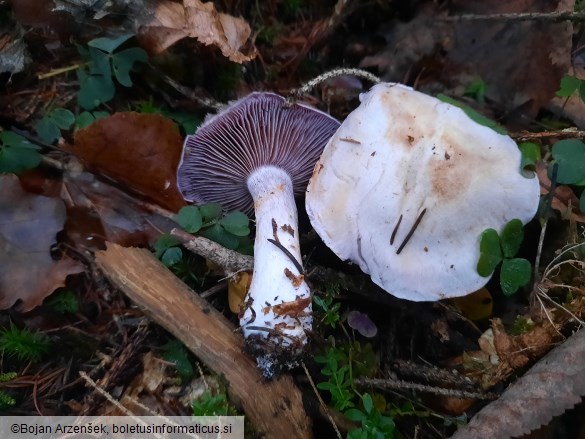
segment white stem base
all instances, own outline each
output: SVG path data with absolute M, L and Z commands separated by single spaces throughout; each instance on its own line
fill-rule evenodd
M 247 183 L 255 204 L 256 226 L 256 235 L 254 249 L 254 268 L 252 282 L 245 303 L 245 310 L 240 320 L 244 335 L 248 340 L 255 339 L 261 344 L 266 344 L 266 349 L 283 348 L 294 353 L 300 353 L 307 341 L 307 334 L 312 328 L 312 310 L 310 289 L 292 258 L 302 265 L 297 224 L 297 212 L 294 198 L 292 182 L 288 174 L 280 168 L 269 166 L 259 168 L 252 173 Z M 291 256 L 286 254 L 280 246 L 286 248 Z M 278 242 L 281 246 L 274 245 L 269 239 Z

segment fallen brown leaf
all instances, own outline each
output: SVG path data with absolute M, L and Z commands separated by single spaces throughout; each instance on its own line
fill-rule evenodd
M 578 213 L 579 199 L 570 187 L 565 185 L 560 185 L 555 188 L 554 196 L 551 202 L 551 208 L 560 212 L 563 218 L 578 222 L 585 223 L 585 213 Z M 540 195 L 547 195 L 551 186 L 551 182 L 547 173 L 547 164 L 543 161 L 539 161 L 536 165 L 536 170 L 540 185 Z
M 467 14 L 481 15 L 503 13 L 573 11 L 575 0 L 556 0 L 552 1 L 534 0 L 455 0 L 447 6 L 429 2 L 422 4 L 414 18 L 408 22 L 393 21 L 386 24 L 379 32 L 387 41 L 386 47 L 378 53 L 363 59 L 360 65 L 364 67 L 378 67 L 383 79 L 389 81 L 416 81 L 422 87 L 426 80 L 436 87 L 436 82 L 441 82 L 443 86 L 468 85 L 472 78 L 481 78 L 487 86 L 486 96 L 509 110 L 521 107 L 526 114 L 533 116 L 553 98 L 563 75 L 567 72 L 570 62 L 572 35 L 572 26 L 570 22 L 554 23 L 544 23 L 536 21 L 517 22 L 504 20 L 496 21 L 471 20 L 445 21 L 441 16 L 446 10 L 448 16 Z
M 154 13 L 154 17 L 141 26 L 138 37 L 146 50 L 153 54 L 159 54 L 183 38 L 195 38 L 204 45 L 212 45 L 218 47 L 224 56 L 237 63 L 243 63 L 255 58 L 257 50 L 249 43 L 251 28 L 244 19 L 218 12 L 212 2 L 203 3 L 198 0 L 184 0 L 182 4 L 166 0 L 158 2 Z
M 63 227 L 65 220 L 65 206 L 61 200 L 27 193 L 22 188 L 16 176 L 12 175 L 0 176 L 0 309 L 5 309 L 14 305 L 17 301 L 21 299 L 20 310 L 29 311 L 42 303 L 43 299 L 49 295 L 57 288 L 64 286 L 67 275 L 81 272 L 85 269 L 79 262 L 66 258 L 56 261 L 51 258 L 50 249 L 55 240 L 55 236 Z
M 105 240 L 123 245 L 134 246 L 143 246 L 151 244 L 159 236 L 162 230 L 167 230 L 170 225 L 166 225 L 165 218 L 153 213 L 153 209 L 168 216 L 170 212 L 166 213 L 156 206 L 129 194 L 114 186 L 101 181 L 92 174 L 85 172 L 78 174 L 74 172 L 65 172 L 62 198 L 67 202 L 67 221 L 65 225 L 65 232 L 69 242 L 79 249 L 96 250 L 105 248 Z
M 524 367 L 530 362 L 546 353 L 557 340 L 559 336 L 558 332 L 549 324 L 545 322 L 522 334 L 517 336 L 511 336 L 507 334 L 500 319 L 494 319 L 492 323 L 492 327 L 494 335 L 494 345 L 498 356 L 501 362 L 508 365 L 513 369 L 518 369 Z
M 522 435 L 550 422 L 553 417 L 559 415 L 579 402 L 585 393 L 585 335 L 585 331 L 581 330 L 572 336 L 565 342 L 551 351 L 525 374 L 507 389 L 501 397 L 484 408 L 474 416 L 467 426 L 460 428 L 450 439 L 482 438 L 495 438 L 504 439 Z
M 146 196 L 163 207 L 176 212 L 185 203 L 176 186 L 176 172 L 182 149 L 182 139 L 176 126 L 171 120 L 157 114 L 142 114 L 131 112 L 120 112 L 111 116 L 100 119 L 88 127 L 75 132 L 75 145 L 67 147 L 91 170 L 96 170 L 119 182 L 126 184 L 131 189 Z

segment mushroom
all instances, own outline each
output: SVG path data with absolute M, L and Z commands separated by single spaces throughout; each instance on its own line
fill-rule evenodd
M 305 280 L 301 260 L 296 208 L 294 195 L 302 195 L 315 163 L 326 143 L 339 126 L 339 122 L 327 114 L 303 104 L 288 104 L 283 97 L 272 93 L 255 92 L 237 101 L 218 114 L 205 121 L 194 135 L 187 136 L 178 173 L 178 186 L 186 200 L 194 202 L 220 202 L 226 210 L 238 209 L 250 213 L 255 209 L 256 231 L 254 250 L 254 267 L 251 285 L 239 320 L 250 349 L 257 355 L 257 363 L 267 377 L 281 367 L 292 367 L 298 354 L 302 352 L 312 325 L 312 307 L 310 290 Z
M 324 242 L 342 259 L 357 263 L 363 271 L 371 275 L 373 281 L 394 296 L 414 301 L 430 301 L 466 295 L 481 288 L 490 279 L 479 275 L 476 269 L 480 253 L 480 234 L 489 227 L 500 231 L 509 220 L 517 218 L 526 223 L 535 215 L 539 201 L 539 184 L 537 178 L 526 178 L 521 173 L 521 153 L 513 140 L 473 121 L 460 109 L 400 84 L 382 83 L 360 96 L 361 104 L 347 118 L 329 142 L 316 165 L 307 189 L 306 206 L 311 223 Z

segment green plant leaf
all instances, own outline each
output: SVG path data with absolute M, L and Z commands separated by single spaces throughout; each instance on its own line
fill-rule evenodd
M 185 206 L 181 208 L 176 216 L 176 220 L 179 225 L 186 231 L 190 233 L 195 233 L 199 231 L 203 225 L 203 221 L 202 216 L 198 207 L 196 206 Z
M 514 258 L 512 259 L 505 259 L 502 263 L 500 274 L 500 285 L 504 294 L 508 296 L 513 294 L 521 287 L 525 285 L 530 281 L 532 268 L 530 263 L 526 259 L 518 258 Z
M 521 169 L 525 177 L 534 177 L 535 165 L 537 161 L 541 159 L 540 147 L 536 144 L 531 142 L 524 142 L 519 145 L 519 147 L 521 154 Z
M 492 229 L 487 229 L 482 234 L 480 238 L 480 257 L 477 266 L 477 271 L 480 276 L 485 277 L 491 276 L 496 267 L 502 260 L 502 251 L 499 237 L 496 230 Z
M 97 120 L 98 120 L 105 117 L 110 116 L 110 115 L 111 114 L 106 111 L 94 111 L 92 113 L 96 121 Z
M 357 422 L 361 422 L 366 420 L 367 419 L 367 415 L 361 411 L 357 409 L 353 408 L 351 408 L 344 412 L 345 417 L 352 421 Z
M 581 80 L 579 88 L 579 94 L 580 98 L 584 103 L 585 101 L 585 81 L 583 80 Z
M 584 190 L 581 195 L 580 200 L 579 208 L 581 212 L 581 213 L 585 213 L 585 190 Z
M 232 250 L 236 249 L 239 245 L 240 241 L 238 237 L 228 232 L 219 224 L 216 224 L 212 226 L 204 229 L 200 233 L 201 235 L 218 243 L 227 248 Z
M 169 342 L 163 347 L 165 351 L 163 358 L 167 361 L 173 363 L 179 375 L 183 378 L 189 378 L 194 376 L 194 370 L 189 358 L 188 352 L 182 343 L 177 340 Z
M 330 382 L 322 382 L 317 384 L 317 388 L 321 389 L 322 390 L 332 391 L 336 389 L 336 386 Z
M 439 94 L 435 97 L 441 101 L 450 104 L 459 108 L 464 111 L 467 116 L 474 121 L 479 124 L 487 127 L 492 129 L 500 134 L 507 134 L 506 130 L 496 122 L 484 116 L 472 108 L 467 105 L 447 96 L 443 94 Z
M 78 129 L 82 129 L 87 127 L 92 124 L 95 120 L 95 118 L 92 113 L 88 111 L 84 111 L 77 116 L 75 124 L 75 128 Z
M 560 88 L 556 93 L 557 96 L 562 97 L 568 97 L 572 95 L 580 86 L 581 82 L 576 76 L 566 75 L 561 79 Z
M 505 225 L 500 236 L 500 242 L 504 258 L 511 258 L 516 255 L 522 243 L 524 236 L 523 225 L 520 219 L 513 219 Z
M 220 388 L 220 393 L 214 396 L 210 391 L 206 391 L 192 403 L 192 410 L 193 416 L 233 416 L 238 415 L 237 409 L 229 403 L 225 390 Z
M 89 46 L 89 54 L 90 58 L 89 69 L 89 73 L 93 75 L 101 75 L 107 77 L 111 77 L 112 73 L 110 62 L 111 55 L 107 54 L 100 50 Z
M 130 48 L 112 55 L 112 66 L 117 80 L 124 86 L 131 87 L 133 84 L 129 74 L 130 71 L 136 62 L 145 62 L 149 59 L 147 54 L 142 48 Z
M 172 247 L 165 250 L 162 254 L 160 259 L 163 264 L 167 267 L 171 267 L 181 261 L 183 257 L 183 253 L 180 247 Z
M 38 121 L 35 126 L 35 130 L 40 138 L 47 143 L 52 143 L 56 140 L 61 137 L 61 129 L 68 130 L 75 121 L 75 115 L 70 111 L 63 108 L 56 108 L 47 115 Z
M 36 123 L 34 127 L 37 134 L 40 139 L 47 143 L 51 144 L 61 136 L 61 133 L 59 128 L 49 116 L 45 116 Z
M 77 70 L 80 85 L 80 89 L 78 93 L 78 101 L 81 107 L 87 110 L 92 110 L 102 103 L 110 101 L 115 96 L 115 86 L 111 78 L 103 75 L 89 75 L 81 69 Z
M 475 79 L 466 86 L 464 93 L 464 95 L 469 96 L 474 98 L 478 103 L 483 104 L 485 103 L 485 95 L 487 88 L 486 83 L 481 79 Z
M 50 117 L 54 122 L 60 129 L 67 130 L 71 128 L 75 121 L 75 115 L 69 110 L 62 108 L 57 108 L 50 112 Z
M 105 111 L 98 111 L 92 112 L 84 111 L 77 116 L 75 123 L 75 129 L 80 129 L 85 128 L 90 125 L 95 121 L 104 117 L 109 116 L 109 113 Z
M 200 205 L 199 208 L 204 221 L 207 222 L 214 220 L 218 220 L 221 216 L 222 212 L 222 206 L 218 203 L 205 203 L 207 204 Z
M 371 396 L 369 393 L 365 393 L 362 397 L 362 401 L 364 408 L 365 412 L 369 414 L 370 413 L 371 413 L 373 406 L 373 401 Z
M 42 158 L 38 151 L 38 147 L 34 145 L 21 136 L 11 131 L 4 131 L 0 133 L 0 173 L 13 173 L 18 174 L 38 166 Z
M 192 114 L 184 112 L 177 112 L 165 110 L 163 114 L 173 120 L 182 127 L 186 134 L 193 134 L 196 130 L 198 126 L 202 123 L 202 120 L 196 116 Z
M 11 321 L 10 328 L 0 331 L 0 351 L 7 356 L 16 358 L 21 361 L 39 361 L 42 357 L 49 349 L 49 340 L 44 334 L 37 332 L 33 332 L 28 329 L 18 329 Z
M 168 249 L 172 247 L 179 246 L 180 242 L 175 236 L 165 233 L 160 236 L 155 242 L 153 246 L 155 252 L 156 258 L 160 258 L 164 252 Z
M 552 155 L 554 159 L 558 164 L 557 182 L 561 184 L 573 184 L 578 183 L 585 179 L 585 144 L 581 141 L 577 139 L 566 139 L 556 142 L 553 146 L 552 151 Z M 551 177 L 552 167 L 549 167 L 549 178 Z
M 251 232 L 248 226 L 249 222 L 249 217 L 242 212 L 234 211 L 226 214 L 219 222 L 226 230 L 234 235 L 239 236 L 246 236 Z
M 49 297 L 46 303 L 48 305 L 56 311 L 62 314 L 76 314 L 79 310 L 79 300 L 76 295 L 72 291 L 68 290 L 64 290 L 56 293 Z
M 111 53 L 115 50 L 125 42 L 134 36 L 134 34 L 125 34 L 113 39 L 103 37 L 94 39 L 88 42 L 87 46 L 96 48 L 108 53 Z

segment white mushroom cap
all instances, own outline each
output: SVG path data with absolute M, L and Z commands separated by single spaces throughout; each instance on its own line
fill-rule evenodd
M 373 281 L 396 297 L 417 301 L 429 301 L 469 294 L 485 285 L 490 278 L 477 274 L 480 234 L 490 227 L 500 232 L 506 223 L 518 217 L 525 224 L 535 215 L 539 200 L 539 186 L 537 178 L 523 178 L 520 167 L 521 153 L 513 140 L 471 120 L 461 109 L 402 85 L 384 83 L 377 85 L 360 97 L 361 105 L 349 115 L 329 142 L 315 168 L 307 189 L 306 206 L 312 225 L 323 240 L 340 258 L 357 263 L 363 271 L 371 275 Z

